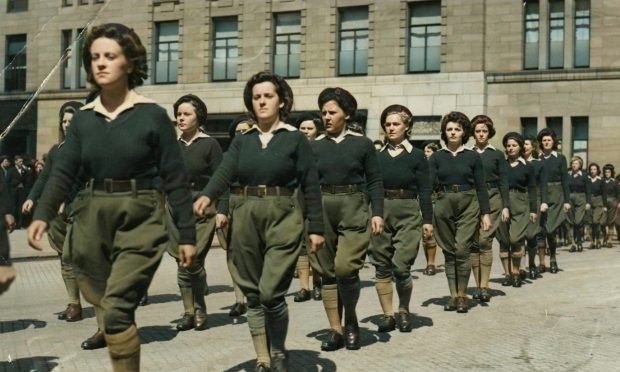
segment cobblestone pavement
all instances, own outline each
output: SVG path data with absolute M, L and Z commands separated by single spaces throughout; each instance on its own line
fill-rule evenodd
M 321 302 L 293 303 L 292 296 L 299 286 L 294 282 L 289 296 L 290 324 L 287 346 L 291 353 L 290 371 L 413 371 L 417 370 L 594 371 L 620 370 L 618 351 L 620 344 L 620 250 L 616 244 L 613 249 L 586 250 L 582 253 L 569 253 L 566 248 L 559 249 L 558 260 L 562 271 L 558 275 L 545 274 L 544 278 L 525 284 L 522 288 L 502 287 L 500 283 L 501 271 L 498 258 L 494 263 L 492 284 L 495 297 L 488 305 L 477 305 L 471 300 L 472 309 L 467 315 L 443 312 L 448 287 L 442 271 L 432 278 L 421 274 L 426 261 L 421 253 L 414 269 L 414 293 L 411 311 L 415 313 L 415 329 L 410 333 L 377 334 L 375 325 L 380 309 L 372 281 L 373 269 L 365 268 L 361 273 L 363 287 L 358 311 L 362 329 L 362 349 L 357 351 L 320 352 L 320 341 L 327 331 L 327 322 Z M 86 320 L 74 323 L 58 321 L 55 313 L 65 308 L 65 296 L 58 260 L 51 250 L 38 256 L 25 245 L 25 232 L 19 231 L 11 235 L 18 278 L 9 292 L 0 298 L 0 371 L 110 371 L 107 350 L 83 351 L 78 345 L 96 329 L 93 308 L 85 304 Z M 142 371 L 234 371 L 253 370 L 254 354 L 245 318 L 232 319 L 226 314 L 234 298 L 222 250 L 213 248 L 208 257 L 207 268 L 211 293 L 207 298 L 210 328 L 202 332 L 176 332 L 174 326 L 182 311 L 175 275 L 175 263 L 165 255 L 150 290 L 150 305 L 138 309 L 137 322 L 142 342 Z

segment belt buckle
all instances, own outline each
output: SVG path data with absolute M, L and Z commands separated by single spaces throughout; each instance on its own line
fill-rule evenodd
M 451 185 L 450 187 L 450 191 L 454 193 L 460 192 L 459 191 L 459 186 L 457 185 Z
M 114 191 L 114 183 L 112 179 L 104 179 L 103 182 L 103 188 L 105 192 L 109 193 L 113 193 Z
M 256 191 L 257 197 L 262 197 L 267 196 L 267 186 L 265 185 L 260 185 L 256 186 Z

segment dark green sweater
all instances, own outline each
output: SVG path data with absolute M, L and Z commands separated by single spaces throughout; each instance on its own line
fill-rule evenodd
M 460 185 L 468 184 L 476 189 L 481 214 L 486 214 L 490 213 L 490 206 L 488 192 L 485 180 L 484 171 L 482 161 L 478 153 L 470 149 L 465 148 L 454 157 L 450 151 L 443 149 L 435 152 L 429 159 L 430 177 L 431 182 L 439 186 Z
M 384 191 L 381 172 L 378 163 L 376 151 L 371 140 L 367 137 L 354 135 L 346 135 L 345 139 L 338 143 L 326 137 L 320 137 L 311 143 L 317 165 L 320 185 L 359 185 L 365 189 L 369 197 L 373 216 L 383 217 L 384 197 Z
M 316 167 L 309 142 L 303 134 L 297 131 L 291 131 L 283 128 L 275 131 L 272 138 L 266 148 L 262 148 L 258 130 L 254 129 L 235 137 L 222 162 L 203 191 L 203 195 L 215 200 L 229 190 L 230 184 L 235 180 L 242 186 L 257 186 L 261 185 L 286 187 L 292 190 L 299 186 L 303 193 L 306 209 L 306 217 L 308 221 L 308 233 L 322 235 L 324 231 L 321 198 Z
M 556 153 L 557 156 L 551 155 L 547 157 L 541 155 L 540 159 L 542 168 L 540 177 L 541 179 L 540 183 L 541 199 L 541 203 L 547 203 L 549 199 L 548 192 L 548 188 L 547 184 L 551 182 L 561 182 L 564 199 L 564 203 L 568 203 L 570 199 L 570 194 L 568 182 L 567 165 L 566 158 L 561 153 Z
M 515 189 L 523 192 L 527 191 L 529 200 L 530 212 L 533 213 L 537 213 L 537 189 L 536 185 L 537 183 L 534 166 L 530 163 L 523 163 L 518 161 L 516 166 L 511 166 L 509 160 L 506 160 L 508 175 L 507 173 L 507 178 L 509 189 Z
M 570 193 L 574 193 L 585 194 L 587 203 L 591 203 L 591 183 L 589 178 L 583 171 L 580 176 L 579 173 L 574 173 L 571 171 L 569 171 L 568 182 Z
M 508 182 L 506 174 L 507 172 L 507 163 L 503 153 L 493 148 L 487 147 L 483 152 L 479 154 L 482 160 L 485 176 L 486 183 L 497 183 L 502 201 L 502 208 L 510 208 L 510 202 L 508 190 Z
M 74 117 L 67 133 L 66 141 L 53 168 L 39 204 L 33 217 L 48 222 L 55 217 L 59 206 L 68 197 L 75 177 L 81 167 L 86 178 L 100 180 L 108 178 L 116 180 L 127 180 L 132 179 L 149 180 L 154 188 L 162 188 L 165 192 L 180 234 L 179 244 L 195 244 L 195 221 L 192 208 L 192 202 L 187 173 L 173 127 L 164 109 L 153 103 L 138 103 L 134 107 L 123 112 L 114 120 L 107 122 L 104 117 L 93 110 L 79 111 Z
M 379 165 L 383 178 L 383 184 L 385 189 L 390 190 L 396 190 L 401 189 L 410 190 L 414 190 L 418 193 L 420 205 L 420 209 L 423 217 L 423 223 L 428 224 L 432 224 L 432 205 L 430 180 L 428 176 L 429 169 L 428 162 L 425 157 L 423 151 L 413 148 L 411 154 L 405 150 L 393 158 L 386 147 L 377 154 Z

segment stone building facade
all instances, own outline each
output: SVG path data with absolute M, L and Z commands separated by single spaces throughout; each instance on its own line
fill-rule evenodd
M 548 125 L 558 131 L 562 140 L 562 151 L 567 157 L 577 153 L 590 161 L 620 163 L 620 152 L 616 150 L 616 122 L 620 120 L 620 21 L 620 2 L 611 0 L 380 0 L 134 0 L 8 0 L 7 9 L 0 9 L 0 50 L 5 53 L 4 77 L 0 80 L 0 108 L 12 107 L 0 115 L 0 127 L 6 127 L 16 108 L 40 89 L 27 118 L 14 127 L 26 134 L 28 140 L 0 146 L 0 152 L 23 151 L 39 157 L 57 140 L 58 109 L 65 100 L 85 98 L 88 91 L 79 72 L 78 43 L 71 44 L 88 25 L 110 22 L 125 23 L 136 30 L 148 50 L 152 78 L 139 90 L 171 111 L 173 102 L 182 94 L 195 93 L 206 101 L 210 115 L 208 131 L 224 140 L 228 121 L 244 111 L 242 92 L 246 80 L 258 70 L 285 71 L 295 94 L 294 111 L 317 110 L 316 97 L 325 86 L 341 86 L 351 91 L 359 101 L 360 119 L 372 140 L 383 137 L 378 120 L 383 107 L 396 103 L 410 107 L 416 117 L 412 138 L 419 142 L 439 138 L 437 123 L 441 116 L 454 109 L 471 116 L 483 113 L 493 117 L 499 134 L 492 142 L 501 147 L 501 133 L 514 130 L 532 133 Z M 15 71 L 15 51 L 21 39 L 15 36 L 25 35 L 25 85 L 17 90 L 7 86 L 7 73 Z M 54 69 L 68 45 L 73 51 L 66 62 Z M 26 9 L 10 9 L 26 2 Z

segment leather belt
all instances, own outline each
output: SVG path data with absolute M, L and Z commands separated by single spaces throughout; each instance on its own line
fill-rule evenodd
M 439 189 L 445 192 L 455 193 L 459 192 L 468 191 L 473 189 L 472 185 L 468 184 L 455 184 L 451 185 L 441 185 Z
M 340 194 L 353 193 L 362 191 L 362 189 L 359 185 L 355 184 L 350 184 L 352 185 L 321 185 L 321 191 L 326 193 L 335 194 Z
M 90 185 L 93 190 L 99 191 L 103 191 L 108 193 L 123 192 L 127 192 L 141 190 L 149 190 L 154 189 L 151 179 L 138 179 L 120 180 L 116 180 L 107 178 L 100 180 L 91 180 Z
M 270 186 L 260 185 L 258 186 L 247 186 L 233 187 L 231 191 L 233 195 L 252 196 L 260 197 L 271 196 L 293 196 L 294 190 L 285 187 L 275 186 Z
M 385 198 L 392 199 L 416 199 L 417 197 L 417 192 L 410 190 L 401 189 L 391 190 L 385 189 L 384 192 Z

